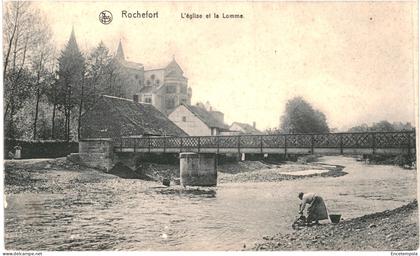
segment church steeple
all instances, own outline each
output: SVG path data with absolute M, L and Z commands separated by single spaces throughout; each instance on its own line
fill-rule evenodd
M 80 53 L 76 39 L 75 34 L 74 27 L 73 25 L 70 37 L 66 47 L 68 50 L 70 52 L 74 54 L 75 53 Z
M 175 59 L 175 55 L 172 56 L 172 61 L 167 65 L 165 69 L 167 74 L 175 74 L 182 75 L 183 73 L 183 71 L 179 65 L 176 61 Z
M 120 39 L 119 44 L 117 50 L 116 55 L 115 57 L 119 60 L 125 60 L 124 52 L 122 46 L 121 40 Z
M 64 76 L 68 80 L 61 80 L 68 84 L 79 84 L 82 78 L 83 68 L 85 64 L 85 60 L 77 45 L 74 28 L 73 26 L 68 42 L 61 51 L 60 57 L 58 59 L 58 73 L 59 79 L 63 79 Z

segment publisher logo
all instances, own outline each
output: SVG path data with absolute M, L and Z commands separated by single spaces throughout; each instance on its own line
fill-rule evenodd
M 101 23 L 106 25 L 111 23 L 113 19 L 112 13 L 106 10 L 105 10 L 101 12 L 100 12 L 99 16 L 99 20 Z

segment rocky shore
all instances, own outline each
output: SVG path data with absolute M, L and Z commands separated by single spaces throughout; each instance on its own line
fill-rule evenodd
M 342 170 L 345 168 L 342 166 L 329 165 L 318 163 L 310 163 L 304 164 L 293 162 L 287 162 L 284 164 L 268 164 L 257 161 L 248 161 L 232 164 L 227 164 L 219 166 L 218 171 L 218 182 L 222 183 L 237 182 L 276 182 L 286 180 L 290 180 L 315 177 L 338 177 L 348 174 Z M 303 175 L 296 175 L 296 174 L 305 170 L 314 171 Z M 324 171 L 319 173 L 316 171 Z
M 15 193 L 23 191 L 37 192 L 44 191 L 58 191 L 63 189 L 62 185 L 76 185 L 72 182 L 67 184 L 66 179 L 87 183 L 99 181 L 103 179 L 113 179 L 117 178 L 140 179 L 146 181 L 153 181 L 161 183 L 163 179 L 171 180 L 171 185 L 179 183 L 179 166 L 166 164 L 145 163 L 136 170 L 132 170 L 126 167 L 115 167 L 107 173 L 75 164 L 63 158 L 55 159 L 43 159 L 9 160 L 5 160 L 5 191 L 8 193 Z M 281 164 L 272 164 L 259 161 L 246 161 L 237 163 L 221 164 L 218 168 L 218 183 L 266 182 L 276 182 L 287 180 L 317 177 L 338 177 L 346 174 L 341 166 L 324 165 L 319 163 L 303 163 L 289 162 Z M 325 171 L 321 173 L 310 173 L 303 175 L 292 175 L 307 170 L 312 171 Z
M 48 192 L 49 193 L 60 193 L 67 190 L 77 190 L 84 186 L 91 186 L 89 184 L 103 182 L 104 180 L 115 181 L 119 179 L 118 177 L 101 171 L 77 165 L 70 162 L 63 158 L 58 158 L 56 159 L 38 159 L 16 160 L 8 160 L 4 161 L 4 192 L 7 194 L 16 194 L 25 192 L 34 193 Z M 146 183 L 146 181 L 141 181 L 142 183 Z
M 220 164 L 218 167 L 218 183 L 231 183 L 254 182 L 276 182 L 286 180 L 288 180 L 315 177 L 338 177 L 348 174 L 342 170 L 345 168 L 342 166 L 336 166 L 317 163 L 304 163 L 288 162 L 281 164 L 277 164 L 265 163 L 261 161 L 245 161 L 243 162 Z M 149 180 L 160 181 L 164 179 L 168 179 L 173 181 L 179 179 L 179 166 L 175 165 L 150 163 L 145 163 L 132 173 L 137 172 L 139 173 L 131 178 L 138 178 Z M 127 177 L 123 168 L 119 168 L 119 170 L 112 170 L 110 173 L 121 177 Z M 309 170 L 309 173 L 302 175 L 296 175 L 296 173 Z M 325 171 L 323 172 L 317 173 L 317 171 Z M 313 173 L 310 172 L 312 169 Z M 119 174 L 124 174 L 123 176 Z
M 264 237 L 263 240 L 255 245 L 252 250 L 264 251 L 285 250 L 354 250 L 402 250 L 406 251 L 417 250 L 419 245 L 418 206 L 417 201 L 415 200 L 410 203 L 401 207 L 394 209 L 367 215 L 349 220 L 336 224 L 327 224 L 309 227 L 305 227 L 288 234 L 279 234 L 269 237 Z

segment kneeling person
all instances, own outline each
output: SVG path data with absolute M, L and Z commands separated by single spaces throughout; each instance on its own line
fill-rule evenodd
M 300 192 L 298 196 L 301 200 L 301 206 L 300 204 L 299 214 L 303 214 L 303 212 L 306 206 L 306 204 L 309 204 L 307 211 L 308 214 L 307 219 L 307 224 L 311 224 L 314 220 L 315 224 L 319 224 L 319 220 L 323 220 L 328 219 L 328 215 L 326 206 L 322 197 L 317 195 L 314 193 L 306 193 Z

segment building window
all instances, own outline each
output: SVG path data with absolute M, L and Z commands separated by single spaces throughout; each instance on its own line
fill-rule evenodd
M 148 86 L 151 84 L 150 80 L 147 80 L 146 83 Z
M 167 99 L 166 100 L 166 109 L 171 109 L 175 107 L 175 102 L 174 98 L 169 98 Z
M 152 99 L 150 98 L 145 98 L 145 102 L 148 103 L 152 103 Z
M 157 86 L 158 85 L 160 84 L 160 80 L 158 78 L 156 81 Z
M 183 122 L 186 122 L 186 116 L 183 116 L 182 119 Z
M 136 73 L 135 78 L 136 79 L 140 78 L 139 77 Z
M 182 98 L 181 101 L 182 103 L 186 103 L 187 102 L 185 98 Z
M 167 86 L 166 89 L 166 93 L 176 93 L 176 86 Z
M 152 81 L 153 80 L 155 79 L 155 75 L 153 73 L 151 76 Z

